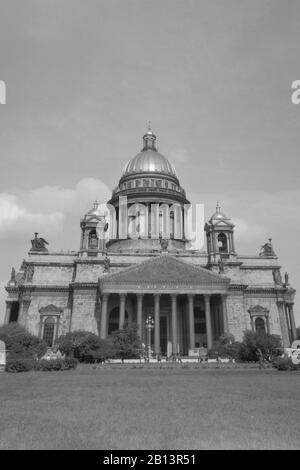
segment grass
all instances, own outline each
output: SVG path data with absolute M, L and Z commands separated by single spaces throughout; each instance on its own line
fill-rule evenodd
M 31 372 L 20 374 L 0 373 L 0 449 L 188 449 L 299 449 L 300 435 L 300 376 L 298 372 L 280 372 L 273 370 L 241 370 L 180 368 L 160 368 L 104 367 L 80 366 L 77 370 L 61 372 Z

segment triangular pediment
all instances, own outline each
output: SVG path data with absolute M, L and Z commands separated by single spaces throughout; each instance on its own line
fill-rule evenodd
M 170 255 L 161 255 L 149 260 L 147 260 L 125 269 L 117 273 L 104 275 L 100 280 L 100 287 L 104 290 L 110 287 L 124 286 L 124 289 L 131 287 L 136 288 L 137 290 L 145 288 L 162 290 L 173 289 L 187 290 L 203 288 L 211 288 L 216 287 L 222 290 L 228 286 L 230 279 L 212 272 L 204 268 L 182 260 Z
M 41 308 L 39 311 L 41 314 L 60 314 L 62 311 L 62 309 L 58 307 L 53 304 L 50 304 L 46 306 Z

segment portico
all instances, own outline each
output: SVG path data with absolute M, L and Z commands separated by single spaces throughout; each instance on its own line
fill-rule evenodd
M 187 354 L 189 349 L 202 346 L 211 347 L 214 339 L 218 338 L 227 328 L 226 298 L 229 280 L 223 276 L 218 275 L 205 269 L 191 265 L 170 255 L 160 255 L 120 272 L 104 276 L 99 279 L 99 287 L 102 303 L 100 329 L 100 335 L 103 339 L 107 337 L 111 311 L 118 308 L 119 316 L 119 328 L 123 328 L 125 320 L 137 323 L 141 340 L 145 341 L 145 320 L 148 315 L 154 316 L 154 331 L 152 337 L 152 347 L 156 353 L 180 353 Z

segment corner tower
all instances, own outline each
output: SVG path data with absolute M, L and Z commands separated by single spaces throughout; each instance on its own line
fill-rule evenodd
M 234 225 L 228 217 L 222 213 L 219 203 L 217 202 L 216 211 L 205 225 L 205 228 L 207 240 L 207 250 L 209 263 L 212 262 L 218 262 L 222 258 L 229 258 L 236 255 L 235 251 L 234 242 Z

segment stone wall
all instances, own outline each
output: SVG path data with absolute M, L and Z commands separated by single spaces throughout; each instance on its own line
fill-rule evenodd
M 89 331 L 93 333 L 98 334 L 99 332 L 100 318 L 100 312 L 97 303 L 97 284 L 94 288 L 75 288 L 73 295 L 73 305 L 71 323 L 71 331 L 78 330 L 82 330 Z

